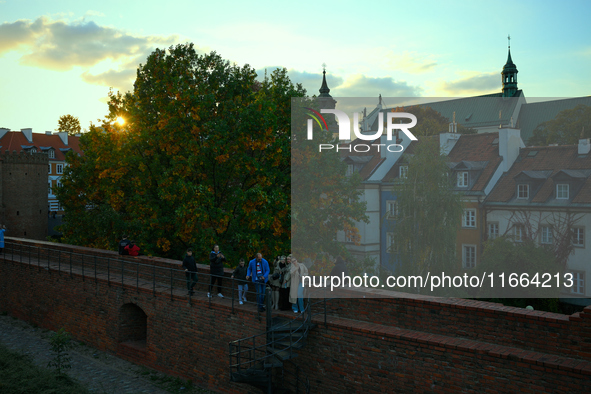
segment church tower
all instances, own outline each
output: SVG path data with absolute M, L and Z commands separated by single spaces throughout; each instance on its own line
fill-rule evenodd
M 319 90 L 320 94 L 317 99 L 318 103 L 320 109 L 335 109 L 337 101 L 333 99 L 330 94 L 330 90 L 327 84 L 326 79 L 326 66 L 327 65 L 323 64 L 323 75 L 322 84 Z M 324 115 L 328 125 L 328 131 L 335 136 L 338 132 L 338 127 L 335 116 L 330 114 Z
M 508 36 L 509 43 L 508 48 L 508 56 L 507 61 L 503 68 L 502 75 L 502 97 L 513 97 L 518 90 L 517 85 L 517 75 L 518 71 L 516 66 L 513 62 L 511 57 L 510 48 L 510 36 Z
M 318 101 L 320 105 L 320 108 L 325 109 L 336 109 L 336 100 L 334 100 L 330 94 L 330 90 L 328 87 L 326 80 L 326 71 L 324 63 L 323 65 L 323 77 L 322 84 L 319 90 L 320 94 L 318 97 Z

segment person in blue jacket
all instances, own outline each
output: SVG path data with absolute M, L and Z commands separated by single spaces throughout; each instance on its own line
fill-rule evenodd
M 255 284 L 257 295 L 258 310 L 261 312 L 265 310 L 264 304 L 265 298 L 265 292 L 266 284 L 270 271 L 268 262 L 262 258 L 262 253 L 257 253 L 256 258 L 250 261 L 248 266 L 246 279 L 248 280 L 252 278 L 252 282 Z
M 4 234 L 6 230 L 6 226 L 5 225 L 1 225 L 3 226 L 0 226 L 0 253 L 2 253 L 5 246 L 4 243 Z

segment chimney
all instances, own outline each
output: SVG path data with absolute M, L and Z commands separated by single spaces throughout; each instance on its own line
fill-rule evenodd
M 47 131 L 46 130 L 45 135 L 52 135 L 52 132 L 51 131 Z
M 1 129 L 0 127 L 0 139 L 4 137 L 10 130 L 7 128 L 2 127 Z
M 455 132 L 449 132 L 447 133 L 440 133 L 440 149 L 443 155 L 448 155 L 455 145 L 461 136 L 462 135 Z M 451 128 L 451 123 L 450 126 Z
M 59 132 L 57 133 L 64 144 L 64 145 L 68 146 L 68 133 L 66 132 Z
M 23 134 L 29 143 L 33 143 L 32 130 L 32 128 L 25 128 L 21 129 L 22 134 Z
M 580 155 L 584 155 L 589 153 L 591 149 L 591 139 L 587 138 L 588 139 L 579 139 L 578 148 L 578 154 Z
M 507 172 L 515 161 L 519 154 L 521 148 L 525 147 L 520 135 L 520 129 L 506 128 L 501 128 L 498 133 L 499 135 L 499 154 L 502 158 L 501 168 L 503 172 Z

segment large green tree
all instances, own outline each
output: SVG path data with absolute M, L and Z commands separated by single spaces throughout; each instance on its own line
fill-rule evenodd
M 289 80 L 286 69 L 277 69 L 259 81 L 252 67 L 232 65 L 215 53 L 199 56 L 191 43 L 154 51 L 138 70 L 133 92 L 110 94 L 109 112 L 100 126 L 94 127 L 80 139 L 83 156 L 69 155 L 69 164 L 57 196 L 67 213 L 62 229 L 65 242 L 110 249 L 114 249 L 121 234 L 129 234 L 148 254 L 178 258 L 189 245 L 197 250 L 197 256 L 205 256 L 215 242 L 232 262 L 260 251 L 267 257 L 289 251 L 292 227 L 291 212 L 291 141 L 295 138 L 290 127 L 292 99 L 305 96 L 305 90 Z M 349 223 L 348 216 L 363 217 L 351 205 L 349 198 L 331 199 L 330 209 L 345 215 L 344 221 Z M 340 180 L 348 181 L 344 176 L 345 168 L 340 165 L 324 182 L 338 189 Z M 326 186 L 313 191 L 317 196 L 308 196 L 315 201 L 333 194 Z M 327 223 L 317 221 L 298 228 L 308 229 Z M 336 153 L 322 159 L 341 164 Z M 123 126 L 115 121 L 119 117 L 125 118 Z
M 545 122 L 537 126 L 527 144 L 532 145 L 545 146 L 551 144 L 568 145 L 577 144 L 580 138 L 591 138 L 591 106 L 586 106 L 581 104 L 574 108 L 561 111 L 554 119 Z
M 397 191 L 398 215 L 393 229 L 395 254 L 399 264 L 397 274 L 413 274 L 426 276 L 428 272 L 432 274 L 439 272 L 451 273 L 457 268 L 456 247 L 456 237 L 462 214 L 461 196 L 453 190 L 449 177 L 448 157 L 440 154 L 438 139 L 433 137 L 420 139 L 415 145 L 414 154 L 410 155 L 407 177 L 402 179 Z
M 291 83 L 285 70 L 277 70 L 260 83 L 252 67 L 232 65 L 215 53 L 199 56 L 191 43 L 154 51 L 138 70 L 133 92 L 110 94 L 109 111 L 101 127 L 94 127 L 80 140 L 84 156 L 70 156 L 70 165 L 57 196 L 68 213 L 62 229 L 67 242 L 113 249 L 119 234 L 130 233 L 147 253 L 168 256 L 178 256 L 188 245 L 206 252 L 217 242 L 230 258 L 261 251 L 267 255 L 289 250 L 290 216 L 290 98 L 305 95 L 304 89 Z M 117 125 L 116 117 L 124 117 L 125 125 Z

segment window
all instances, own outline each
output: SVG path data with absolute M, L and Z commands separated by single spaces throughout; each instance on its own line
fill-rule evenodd
M 346 176 L 350 176 L 353 175 L 354 171 L 354 165 L 352 164 L 348 164 L 346 174 Z
M 51 158 L 55 158 L 55 151 L 53 149 L 49 149 L 48 152 L 48 157 Z
M 386 207 L 387 213 L 386 211 L 387 218 L 396 218 L 398 215 L 398 204 L 396 200 L 390 200 L 386 202 Z
M 476 265 L 476 245 L 463 245 L 463 268 L 474 268 Z
M 49 164 L 48 167 L 48 173 L 51 174 L 51 164 Z
M 570 289 L 570 293 L 572 294 L 583 295 L 585 294 L 585 273 L 580 271 L 568 271 L 569 273 L 573 275 L 572 278 L 573 285 Z
M 494 239 L 498 237 L 499 235 L 499 224 L 495 222 L 490 222 L 488 225 L 488 239 Z
M 520 224 L 516 224 L 513 228 L 513 233 L 515 242 L 522 242 L 525 231 L 525 230 L 524 226 Z
M 407 178 L 408 170 L 408 166 L 400 166 L 399 169 L 399 176 L 401 179 L 405 179 Z
M 557 184 L 556 193 L 556 198 L 559 199 L 568 199 L 569 197 L 569 185 L 567 184 Z
M 574 246 L 579 247 L 584 247 L 585 245 L 585 233 L 584 228 L 580 227 L 576 227 L 572 229 L 572 242 Z
M 389 232 L 388 234 L 387 232 L 387 245 L 386 243 L 387 249 L 387 253 L 396 253 L 398 252 L 398 248 L 396 244 L 394 234 Z
M 48 183 L 48 194 L 51 195 L 52 195 L 52 183 L 50 180 Z
M 529 199 L 529 185 L 527 184 L 520 184 L 518 185 L 518 189 L 517 198 L 520 199 Z
M 62 174 L 63 172 L 63 164 L 56 164 L 56 170 L 57 174 Z
M 457 187 L 467 187 L 468 185 L 468 172 L 464 171 L 465 172 L 458 172 L 457 175 Z
M 465 210 L 464 211 L 462 221 L 462 225 L 463 227 L 474 228 L 476 227 L 476 211 L 471 209 L 467 209 Z
M 553 239 L 552 228 L 548 226 L 542 226 L 541 229 L 540 243 L 543 244 L 551 244 L 553 243 Z

